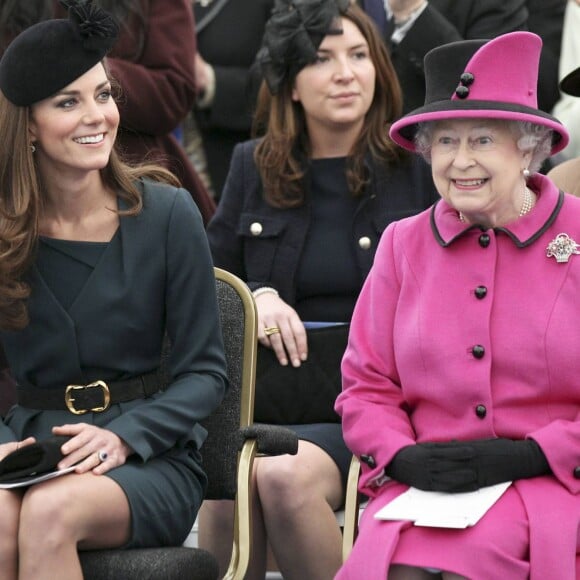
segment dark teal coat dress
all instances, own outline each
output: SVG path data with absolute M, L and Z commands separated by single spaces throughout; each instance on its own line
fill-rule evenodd
M 31 294 L 29 302 L 30 324 L 22 331 L 1 333 L 1 337 L 11 369 L 20 387 L 64 388 L 68 385 L 129 378 L 158 369 L 163 338 L 166 330 L 172 343 L 169 387 L 152 397 L 113 405 L 105 412 L 74 415 L 67 411 L 44 411 L 14 406 L 0 425 L 0 443 L 32 436 L 39 439 L 49 436 L 52 426 L 76 422 L 89 422 L 112 430 L 136 451 L 128 463 L 107 473 L 123 487 L 131 505 L 133 526 L 132 545 L 162 545 L 180 543 L 190 530 L 202 499 L 206 480 L 200 465 L 199 450 L 206 434 L 198 422 L 209 415 L 221 401 L 227 386 L 224 354 L 219 322 L 212 264 L 200 214 L 187 191 L 165 185 L 143 182 L 144 209 L 139 215 L 120 217 L 120 225 L 80 292 L 66 311 L 52 292 L 35 264 L 30 271 Z

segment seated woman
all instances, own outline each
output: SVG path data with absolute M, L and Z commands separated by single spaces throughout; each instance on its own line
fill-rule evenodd
M 319 0 L 311 2 L 280 2 L 268 25 L 260 58 L 267 83 L 261 88 L 257 124 L 267 129 L 263 138 L 237 145 L 222 199 L 207 231 L 215 264 L 241 276 L 254 292 L 258 310 L 259 339 L 262 347 L 273 349 L 280 364 L 298 370 L 310 354 L 305 323 L 348 323 L 357 297 L 370 266 L 382 232 L 389 222 L 424 210 L 437 198 L 427 164 L 401 151 L 388 139 L 387 128 L 401 112 L 401 95 L 391 63 L 376 29 L 360 8 L 346 1 Z M 258 459 L 256 463 L 254 509 L 254 554 L 248 578 L 264 580 L 266 541 L 270 544 L 284 578 L 326 580 L 335 574 L 341 564 L 341 535 L 333 511 L 343 504 L 346 475 L 351 457 L 343 442 L 338 415 L 333 422 L 319 420 L 291 426 L 300 439 L 297 455 Z M 200 545 L 219 555 L 223 569 L 230 558 L 228 538 L 231 534 L 233 518 L 231 502 L 205 502 L 200 517 Z M 334 401 L 340 389 L 339 365 L 346 343 L 346 335 L 336 358 L 337 387 L 326 403 L 328 416 L 333 414 Z M 320 384 L 309 384 L 300 389 L 307 398 L 294 401 L 297 409 L 316 400 Z
M 551 180 L 536 172 L 545 158 L 564 148 L 569 139 L 559 121 L 537 109 L 535 92 L 541 39 L 530 32 L 514 32 L 489 41 L 463 41 L 435 48 L 424 58 L 428 91 L 424 105 L 392 125 L 390 136 L 404 148 L 422 154 L 431 164 L 433 179 L 442 199 L 430 210 L 390 225 L 382 237 L 373 266 L 356 305 L 342 367 L 344 388 L 336 403 L 347 444 L 363 463 L 359 489 L 373 498 L 363 515 L 354 549 L 336 578 L 359 579 L 361 569 L 367 579 L 464 578 L 482 579 L 577 578 L 578 529 L 580 522 L 580 387 L 578 290 L 580 283 L 580 200 L 558 191 Z M 452 493 L 475 490 L 503 482 L 514 482 L 475 525 L 464 529 L 413 526 L 409 521 L 383 521 L 373 518 L 376 512 L 410 487 Z
M 72 472 L 27 488 L 0 489 L 0 575 L 4 579 L 83 578 L 76 550 L 178 545 L 188 536 L 204 494 L 206 482 L 198 451 L 206 432 L 197 424 L 220 403 L 227 385 L 212 263 L 200 213 L 187 190 L 157 181 L 176 182 L 172 175 L 157 166 L 129 167 L 120 162 L 113 146 L 120 121 L 104 59 L 116 39 L 117 27 L 108 14 L 84 2 L 70 2 L 69 19 L 46 20 L 27 29 L 14 39 L 0 61 L 0 210 L 0 334 L 8 362 L 18 384 L 17 403 L 0 422 L 0 459 L 22 446 L 57 435 L 63 438 L 59 468 L 75 466 Z M 167 381 L 158 375 L 164 335 L 172 344 Z

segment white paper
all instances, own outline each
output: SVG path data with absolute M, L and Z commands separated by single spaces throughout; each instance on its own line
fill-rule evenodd
M 67 468 L 27 477 L 14 482 L 8 482 L 0 483 L 0 489 L 9 489 L 28 486 L 60 476 L 75 470 L 76 464 Z
M 376 513 L 374 517 L 378 519 L 389 520 L 404 520 L 413 521 L 415 526 L 423 526 L 453 528 L 465 528 L 475 524 L 501 496 L 511 484 L 511 481 L 483 488 L 473 492 L 457 493 L 431 492 L 410 488 Z

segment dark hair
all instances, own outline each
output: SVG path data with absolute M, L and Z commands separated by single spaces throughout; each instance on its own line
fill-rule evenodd
M 271 205 L 282 208 L 296 207 L 303 204 L 305 194 L 303 184 L 305 161 L 309 154 L 309 139 L 302 105 L 291 100 L 295 77 L 287 80 L 276 95 L 271 95 L 264 81 L 260 88 L 253 128 L 253 135 L 262 137 L 255 151 L 255 161 L 262 179 L 265 198 Z M 365 160 L 367 153 L 388 164 L 394 164 L 407 155 L 388 138 L 389 125 L 400 116 L 402 111 L 402 97 L 399 82 L 381 37 L 373 22 L 357 5 L 351 4 L 341 16 L 354 23 L 368 42 L 370 57 L 376 70 L 375 93 L 361 131 L 351 151 L 347 168 L 347 181 L 354 196 L 361 195 L 368 181 Z

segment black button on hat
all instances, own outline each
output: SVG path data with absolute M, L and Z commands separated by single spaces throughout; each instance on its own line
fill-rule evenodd
M 461 74 L 460 80 L 461 84 L 465 86 L 469 86 L 474 82 L 475 78 L 473 74 L 469 72 L 465 72 Z
M 481 359 L 484 357 L 485 353 L 485 348 L 481 345 L 476 345 L 472 347 L 472 353 L 475 359 Z
M 456 88 L 455 92 L 459 99 L 466 99 L 469 94 L 469 88 L 465 86 L 461 85 L 460 85 Z

